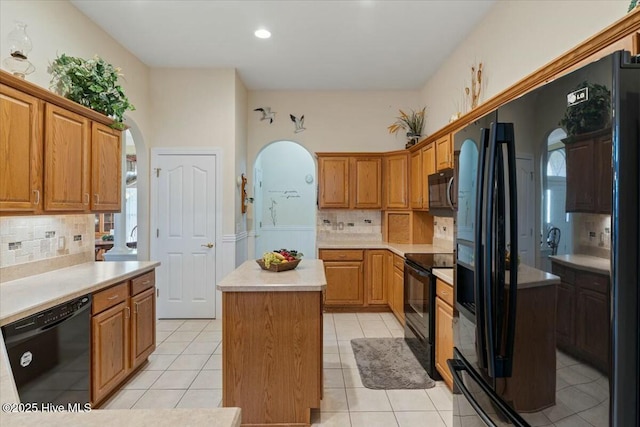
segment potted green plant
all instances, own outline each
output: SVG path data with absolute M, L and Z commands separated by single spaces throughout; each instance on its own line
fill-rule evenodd
M 572 104 L 568 106 L 563 117 L 559 123 L 567 132 L 568 136 L 573 136 L 595 131 L 607 127 L 610 118 L 611 98 L 611 94 L 609 90 L 606 86 L 585 81 L 575 87 L 572 95 L 580 91 L 585 90 L 578 95 L 587 98 L 583 101 L 575 100 Z
M 135 110 L 135 108 L 129 101 L 118 82 L 121 70 L 108 63 L 96 55 L 91 59 L 87 60 L 62 54 L 53 61 L 47 69 L 52 76 L 50 88 L 57 93 L 84 106 L 113 118 L 115 123 L 111 126 L 118 129 L 124 129 L 123 116 L 127 110 Z
M 409 114 L 405 113 L 403 110 L 399 110 L 400 116 L 396 117 L 396 121 L 387 128 L 390 134 L 391 133 L 397 134 L 401 129 L 406 131 L 406 135 L 408 139 L 407 146 L 408 147 L 418 142 L 422 134 L 425 121 L 426 111 L 426 107 L 424 107 L 420 110 L 416 111 L 412 110 Z

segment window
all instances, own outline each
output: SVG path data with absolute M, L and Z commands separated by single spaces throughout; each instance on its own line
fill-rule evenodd
M 549 152 L 547 164 L 547 176 L 566 177 L 566 158 L 565 149 L 561 148 Z

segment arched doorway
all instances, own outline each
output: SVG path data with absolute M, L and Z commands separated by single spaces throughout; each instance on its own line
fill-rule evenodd
M 543 269 L 550 271 L 550 263 L 547 257 L 554 252 L 558 254 L 566 254 L 572 251 L 572 232 L 571 215 L 566 214 L 566 154 L 563 139 L 568 136 L 562 128 L 558 128 L 549 133 L 545 145 L 545 154 L 542 158 L 543 183 L 544 187 L 543 198 L 542 227 L 541 233 L 542 239 L 541 257 Z
M 315 257 L 317 194 L 315 159 L 305 148 L 296 142 L 283 140 L 274 142 L 264 147 L 258 155 L 254 164 L 254 204 L 255 256 L 260 257 L 264 252 L 282 248 L 295 249 L 303 253 L 308 257 Z
M 143 220 L 149 216 L 148 203 L 149 186 L 148 173 L 148 157 L 141 131 L 135 122 L 130 117 L 125 117 L 125 123 L 128 128 L 123 134 L 123 162 L 122 183 L 123 199 L 121 212 L 114 215 L 113 221 L 114 231 L 114 248 L 105 255 L 105 260 L 119 261 L 124 260 L 149 260 L 148 221 Z M 142 221 L 140 228 L 138 224 L 139 217 Z

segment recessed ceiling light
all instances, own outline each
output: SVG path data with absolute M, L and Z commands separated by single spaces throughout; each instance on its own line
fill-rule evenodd
M 255 36 L 262 39 L 267 39 L 271 37 L 271 33 L 267 30 L 265 29 L 259 29 L 254 32 Z

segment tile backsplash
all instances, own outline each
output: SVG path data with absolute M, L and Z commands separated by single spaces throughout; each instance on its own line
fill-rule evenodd
M 573 253 L 590 255 L 605 258 L 610 258 L 611 242 L 611 216 L 603 214 L 572 213 L 573 234 Z
M 454 243 L 454 221 L 452 217 L 434 217 L 434 233 L 433 244 L 444 247 L 453 249 Z
M 363 210 L 318 210 L 316 227 L 318 240 L 345 239 L 378 241 L 382 240 L 381 211 Z
M 81 262 L 91 261 L 94 256 L 94 222 L 95 216 L 91 214 L 75 215 L 0 217 L 0 281 L 5 281 L 34 274 L 67 266 L 76 261 Z M 36 269 L 31 268 L 34 263 L 39 264 Z M 16 275 L 16 269 L 23 272 Z M 26 264 L 30 264 L 28 268 L 24 268 Z

